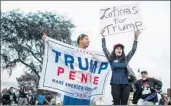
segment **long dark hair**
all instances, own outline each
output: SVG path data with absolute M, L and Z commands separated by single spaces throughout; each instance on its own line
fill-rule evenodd
M 119 59 L 119 62 L 124 63 L 128 62 L 127 61 L 124 51 L 124 49 L 122 49 L 122 54 Z M 115 49 L 113 49 L 113 51 L 111 53 L 110 57 L 113 62 L 116 58 Z

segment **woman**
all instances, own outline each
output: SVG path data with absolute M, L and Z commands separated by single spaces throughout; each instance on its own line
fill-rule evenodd
M 128 100 L 130 92 L 130 86 L 128 81 L 128 77 L 127 66 L 130 60 L 134 54 L 136 50 L 137 46 L 138 37 L 140 33 L 139 29 L 138 31 L 134 32 L 135 37 L 133 47 L 132 49 L 126 57 L 124 51 L 124 46 L 122 44 L 118 44 L 114 45 L 114 46 L 113 50 L 111 54 L 109 53 L 106 47 L 106 43 L 104 35 L 103 35 L 104 31 L 101 31 L 101 35 L 103 36 L 102 40 L 102 46 L 104 53 L 110 64 L 112 71 L 112 75 L 110 84 L 111 86 L 112 96 L 114 101 L 114 105 L 127 105 Z
M 63 104 L 64 105 L 90 105 L 90 99 L 80 99 L 68 96 L 64 95 Z M 79 48 L 86 49 L 89 45 L 89 40 L 88 35 L 82 34 L 77 38 L 77 44 Z M 42 40 L 45 41 L 46 35 L 47 34 L 43 33 Z

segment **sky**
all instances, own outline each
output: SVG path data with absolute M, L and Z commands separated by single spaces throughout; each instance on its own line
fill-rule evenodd
M 150 77 L 153 77 L 161 79 L 163 83 L 163 91 L 166 92 L 167 88 L 170 88 L 170 1 L 1 1 L 1 11 L 3 12 L 15 9 L 19 9 L 24 12 L 49 11 L 56 12 L 61 15 L 65 16 L 73 22 L 76 26 L 73 31 L 72 35 L 72 39 L 75 40 L 82 33 L 89 34 L 90 44 L 88 49 L 97 51 L 102 53 L 101 42 L 100 28 L 99 13 L 99 9 L 106 7 L 111 7 L 120 5 L 133 4 L 140 4 L 141 18 L 145 28 L 145 30 L 142 30 L 139 38 L 137 50 L 134 56 L 131 60 L 129 64 L 134 70 L 137 75 L 136 71 L 139 67 L 142 71 L 144 69 L 148 71 Z M 132 46 L 133 42 L 133 32 L 126 33 L 115 36 L 106 36 L 107 44 L 107 48 L 111 51 L 114 44 L 119 43 L 123 43 L 125 46 L 125 52 L 128 53 Z M 20 76 L 23 72 L 23 66 L 17 66 L 10 78 L 5 71 L 1 73 L 2 87 L 17 86 L 15 78 Z M 106 88 L 104 99 L 106 104 L 111 104 L 112 98 L 110 94 L 110 84 Z

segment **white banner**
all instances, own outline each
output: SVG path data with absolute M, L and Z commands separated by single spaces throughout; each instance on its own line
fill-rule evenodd
M 141 12 L 139 8 L 139 5 L 137 4 L 133 4 L 129 5 L 126 5 L 110 7 L 105 8 L 101 9 L 100 10 L 100 23 L 101 29 L 104 29 L 105 31 L 104 35 L 112 35 L 117 34 L 124 33 L 132 31 L 136 29 L 140 29 L 140 30 L 144 29 L 144 27 L 143 23 L 141 19 Z
M 51 90 L 52 91 L 62 93 L 69 96 L 77 98 L 88 99 L 90 99 L 91 96 L 102 95 L 104 94 L 105 85 L 107 81 L 108 76 L 110 72 L 111 71 L 110 66 L 105 56 L 101 53 L 99 53 L 82 49 L 54 40 L 50 38 L 47 38 L 45 44 L 45 49 L 43 67 L 39 84 L 39 89 Z

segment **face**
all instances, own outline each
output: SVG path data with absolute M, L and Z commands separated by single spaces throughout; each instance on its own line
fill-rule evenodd
M 115 50 L 115 55 L 117 56 L 121 56 L 123 51 L 121 47 L 117 47 Z
M 146 80 L 148 78 L 148 74 L 144 73 L 141 74 L 143 80 Z
M 80 45 L 81 44 L 85 47 L 83 48 L 87 48 L 89 45 L 89 41 L 90 43 L 88 36 L 84 36 L 80 41 Z

